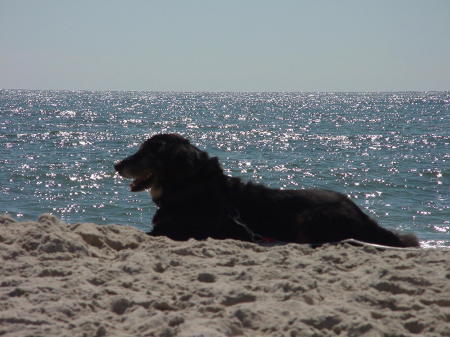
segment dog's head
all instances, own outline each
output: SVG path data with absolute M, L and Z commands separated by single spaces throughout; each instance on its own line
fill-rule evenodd
M 210 158 L 206 152 L 202 151 L 190 144 L 188 140 L 176 134 L 160 134 L 147 139 L 140 147 L 136 153 L 115 164 L 116 171 L 122 176 L 127 178 L 134 179 L 130 185 L 131 191 L 136 192 L 142 191 L 149 188 L 155 187 L 159 188 L 167 184 L 176 184 L 193 176 L 206 166 L 216 165 L 219 170 L 221 169 L 216 158 Z

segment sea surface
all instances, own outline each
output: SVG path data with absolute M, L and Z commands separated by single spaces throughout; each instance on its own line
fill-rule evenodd
M 178 93 L 0 90 L 0 213 L 7 213 L 20 220 L 36 219 L 41 213 L 51 213 L 70 223 L 80 222 L 113 223 L 133 226 L 146 231 L 151 230 L 151 219 L 156 209 L 147 193 L 133 193 L 129 191 L 129 182 L 114 173 L 113 163 L 136 151 L 139 144 L 149 136 L 159 133 L 178 133 L 189 138 L 193 144 L 219 157 L 227 174 L 284 189 L 323 188 L 344 192 L 382 225 L 393 230 L 416 232 L 424 247 L 450 247 L 450 92 L 348 93 Z

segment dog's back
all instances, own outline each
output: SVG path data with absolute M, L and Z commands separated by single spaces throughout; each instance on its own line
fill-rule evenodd
M 271 189 L 264 186 L 250 183 L 244 184 L 237 179 L 231 178 L 230 186 L 233 202 L 240 216 L 240 221 L 248 224 L 251 229 L 256 231 L 265 237 L 273 238 L 278 241 L 305 243 L 318 243 L 335 242 L 351 238 L 362 241 L 385 245 L 400 247 L 419 246 L 417 238 L 413 235 L 398 235 L 380 226 L 360 209 L 356 204 L 343 194 L 333 191 L 317 189 L 313 190 L 285 190 Z

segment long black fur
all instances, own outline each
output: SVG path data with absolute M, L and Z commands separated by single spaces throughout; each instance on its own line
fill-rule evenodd
M 343 194 L 323 189 L 295 190 L 282 190 L 269 188 L 259 184 L 245 183 L 239 179 L 225 175 L 216 157 L 211 157 L 205 152 L 190 144 L 188 140 L 176 134 L 160 134 L 152 137 L 143 143 L 138 151 L 115 165 L 116 172 L 125 177 L 135 179 L 131 186 L 132 191 L 141 191 L 150 188 L 152 197 L 158 208 L 153 220 L 153 231 L 148 234 L 155 236 L 166 236 L 175 240 L 186 240 L 192 238 L 200 240 L 208 238 L 223 239 L 229 238 L 247 241 L 259 241 L 268 238 L 275 241 L 318 244 L 338 241 L 351 238 L 371 243 L 400 247 L 419 247 L 417 238 L 411 234 L 399 235 L 381 227 L 364 213 L 358 206 Z

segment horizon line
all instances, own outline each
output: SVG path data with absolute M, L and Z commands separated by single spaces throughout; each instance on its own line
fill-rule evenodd
M 402 90 L 359 90 L 361 91 L 353 90 L 299 90 L 164 90 L 142 89 L 132 90 L 134 89 L 66 89 L 62 88 L 58 89 L 41 89 L 19 88 L 0 88 L 0 91 L 34 91 L 77 92 L 136 92 L 159 93 L 199 93 L 197 94 L 206 93 L 256 93 L 254 94 L 263 93 L 271 93 L 286 94 L 290 93 L 309 94 L 315 93 L 316 94 L 323 93 L 334 94 L 346 94 L 351 93 L 355 94 L 360 93 L 376 93 L 380 94 L 385 93 L 443 93 L 450 92 L 450 89 L 442 90 L 410 90 L 406 89 Z

